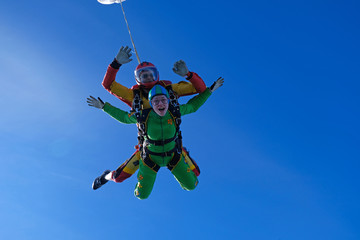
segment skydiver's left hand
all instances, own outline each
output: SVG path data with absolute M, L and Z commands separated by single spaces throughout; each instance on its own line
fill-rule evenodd
M 91 98 L 87 98 L 87 101 L 88 105 L 99 109 L 103 109 L 105 104 L 104 103 L 98 96 L 98 99 L 97 99 L 92 96 L 89 97 Z
M 213 92 L 223 85 L 224 82 L 224 78 L 220 77 L 212 84 L 211 88 L 210 86 L 210 91 Z
M 188 67 L 187 69 L 186 63 L 182 60 L 180 60 L 174 63 L 173 71 L 177 74 L 183 77 L 185 77 L 189 72 Z

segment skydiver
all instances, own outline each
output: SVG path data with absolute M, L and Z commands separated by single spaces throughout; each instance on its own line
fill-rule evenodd
M 204 81 L 195 73 L 188 70 L 186 64 L 182 59 L 174 63 L 173 70 L 174 72 L 179 75 L 186 78 L 189 82 L 182 81 L 173 85 L 170 81 L 163 80 L 159 80 L 159 73 L 156 67 L 151 63 L 147 62 L 143 62 L 136 67 L 135 72 L 135 79 L 137 84 L 129 88 L 122 85 L 115 81 L 116 75 L 121 66 L 132 61 L 131 56 L 131 48 L 122 46 L 113 61 L 108 67 L 102 83 L 103 87 L 108 91 L 131 107 L 132 107 L 135 94 L 139 94 L 143 104 L 142 109 L 151 108 L 148 99 L 148 92 L 154 85 L 158 84 L 165 87 L 170 86 L 177 96 L 178 97 L 204 92 L 206 88 Z M 117 182 L 121 182 L 128 178 L 135 173 L 139 166 L 140 153 L 137 149 L 131 157 L 118 167 L 114 175 Z M 197 176 L 200 174 L 200 170 L 197 164 L 190 156 L 185 147 L 183 148 L 184 155 L 187 160 L 188 161 L 192 171 L 194 171 Z
M 148 98 L 152 108 L 141 110 L 138 116 L 133 113 L 127 112 L 114 107 L 108 103 L 104 103 L 100 98 L 97 99 L 91 96 L 87 99 L 90 106 L 101 109 L 120 122 L 127 124 L 132 124 L 136 123 L 144 126 L 139 128 L 143 138 L 139 171 L 137 176 L 138 180 L 135 190 L 135 196 L 140 199 L 145 199 L 150 195 L 159 169 L 166 166 L 172 173 L 180 184 L 182 188 L 189 191 L 195 189 L 198 183 L 197 175 L 191 170 L 186 160 L 182 149 L 181 134 L 177 120 L 183 116 L 197 111 L 214 91 L 223 85 L 223 78 L 219 78 L 212 86 L 179 107 L 175 108 L 170 104 L 169 94 L 167 90 L 160 85 L 156 85 L 149 91 Z M 99 188 L 110 180 L 116 182 L 115 175 L 115 171 L 106 170 L 103 174 L 95 179 L 94 184 L 94 189 Z

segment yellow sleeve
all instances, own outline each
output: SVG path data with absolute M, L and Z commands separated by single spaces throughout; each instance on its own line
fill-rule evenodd
M 134 97 L 133 90 L 126 87 L 120 84 L 115 81 L 113 81 L 110 87 L 112 93 L 123 100 L 123 101 L 127 102 L 131 104 L 133 100 Z
M 174 90 L 177 94 L 179 96 L 183 96 L 196 94 L 197 92 L 193 85 L 189 82 L 181 81 L 178 83 L 172 84 L 173 91 Z

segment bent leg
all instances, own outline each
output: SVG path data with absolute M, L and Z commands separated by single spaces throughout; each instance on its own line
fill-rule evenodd
M 134 193 L 136 197 L 140 199 L 144 199 L 148 198 L 153 188 L 157 173 L 157 172 L 152 169 L 145 164 L 144 164 L 143 160 L 140 160 L 140 163 L 138 175 L 138 182 L 136 185 Z
M 182 154 L 181 158 L 175 167 L 171 170 L 172 173 L 176 179 L 180 184 L 182 188 L 189 191 L 195 189 L 198 183 L 198 180 L 195 174 L 187 163 L 185 163 L 184 157 Z
M 138 170 L 139 166 L 140 154 L 139 150 L 136 150 L 132 156 L 121 165 L 116 169 L 118 170 L 112 171 L 111 177 L 107 180 L 111 180 L 118 183 L 123 181 L 130 177 Z

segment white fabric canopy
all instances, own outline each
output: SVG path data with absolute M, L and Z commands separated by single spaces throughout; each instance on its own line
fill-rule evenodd
M 110 4 L 123 2 L 126 0 L 96 0 L 100 3 L 103 4 L 108 4 L 106 5 Z

